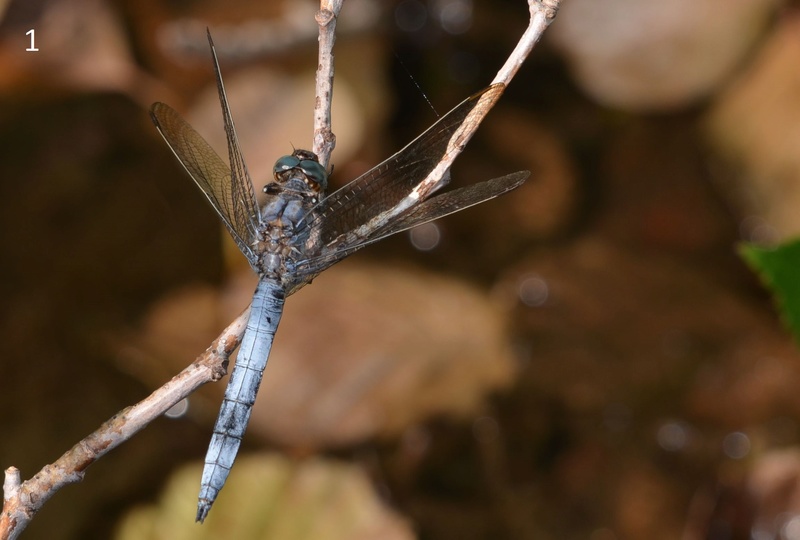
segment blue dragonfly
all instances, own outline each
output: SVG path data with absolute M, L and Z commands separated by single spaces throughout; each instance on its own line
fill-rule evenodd
M 155 103 L 151 108 L 151 117 L 169 147 L 219 215 L 233 239 L 259 277 L 246 327 L 205 459 L 196 520 L 202 523 L 228 477 L 245 431 L 287 297 L 329 267 L 368 244 L 488 200 L 521 186 L 530 174 L 524 171 L 431 196 L 449 180 L 449 172 L 441 166 L 447 155 L 462 151 L 464 130 L 474 129 L 478 121 L 473 113 L 488 98 L 498 98 L 504 88 L 502 84 L 493 85 L 466 99 L 397 153 L 333 193 L 326 195 L 328 174 L 314 153 L 299 149 L 275 162 L 272 181 L 263 187 L 267 200 L 260 207 L 238 142 L 214 46 L 209 33 L 209 39 L 228 146 L 229 164 L 219 157 L 209 144 L 167 104 Z

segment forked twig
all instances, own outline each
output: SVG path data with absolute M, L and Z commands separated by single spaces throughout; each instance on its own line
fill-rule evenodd
M 0 540 L 17 538 L 44 503 L 61 487 L 81 480 L 88 466 L 125 441 L 205 383 L 218 380 L 226 374 L 229 357 L 241 341 L 248 314 L 246 310 L 222 332 L 206 351 L 189 366 L 142 401 L 121 411 L 51 464 L 47 465 L 29 480 L 21 482 L 19 470 L 14 466 L 5 470 L 3 511 L 0 515 Z M 344 0 L 321 0 L 321 6 L 316 18 L 320 28 L 320 48 L 316 87 L 314 151 L 326 167 L 335 143 L 335 138 L 330 128 L 330 113 L 333 73 L 333 45 L 336 20 Z M 492 83 L 506 86 L 513 77 L 555 15 L 561 0 L 529 0 L 530 23 L 514 50 Z M 472 112 L 475 117 L 464 123 L 471 128 L 456 133 L 452 140 L 454 149 L 432 174 L 444 174 L 502 92 L 486 93 L 487 101 L 476 106 Z

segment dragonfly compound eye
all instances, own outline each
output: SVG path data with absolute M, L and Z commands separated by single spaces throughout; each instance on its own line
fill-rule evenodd
M 324 168 L 319 162 L 312 160 L 303 160 L 299 162 L 299 167 L 307 177 L 318 185 L 323 192 L 327 187 L 327 174 Z
M 280 173 L 284 172 L 297 167 L 300 163 L 300 160 L 296 157 L 292 155 L 286 155 L 288 156 L 283 156 L 277 160 L 274 166 L 273 172 L 276 177 Z

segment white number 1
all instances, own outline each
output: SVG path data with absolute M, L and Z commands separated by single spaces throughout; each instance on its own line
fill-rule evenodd
M 27 32 L 26 31 L 26 35 L 30 35 L 30 47 L 26 49 L 26 51 L 31 52 L 35 52 L 39 51 L 39 49 L 35 47 L 35 31 L 36 30 L 32 29 Z

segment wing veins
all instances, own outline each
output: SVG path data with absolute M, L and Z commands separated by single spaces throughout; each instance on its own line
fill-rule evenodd
M 223 114 L 223 121 L 226 134 L 231 173 L 231 196 L 233 200 L 233 216 L 238 228 L 248 230 L 252 238 L 257 238 L 261 229 L 261 218 L 255 198 L 254 187 L 241 151 L 222 78 L 217 55 L 210 32 L 207 31 L 209 44 L 212 54 L 215 75 L 217 84 L 219 99 Z
M 298 262 L 294 275 L 298 278 L 291 289 L 290 293 L 295 291 L 312 280 L 316 275 L 360 249 L 390 236 L 468 208 L 502 195 L 519 187 L 529 178 L 531 172 L 521 171 L 436 195 L 413 207 L 394 221 L 381 228 L 377 229 L 357 243 L 344 247 L 334 244 L 327 245 L 320 255 Z
M 239 227 L 234 218 L 234 210 L 230 198 L 230 168 L 209 145 L 179 114 L 166 104 L 158 102 L 151 107 L 151 117 L 158 130 L 176 157 L 206 197 L 220 217 L 239 248 L 252 264 L 256 259 L 251 247 L 252 239 L 249 229 Z
M 228 149 L 229 163 L 225 163 L 204 139 L 172 108 L 162 103 L 154 103 L 150 112 L 152 120 L 172 151 L 215 209 L 239 248 L 253 266 L 257 263 L 257 257 L 253 249 L 261 230 L 261 217 L 255 198 L 253 185 L 243 158 L 230 111 L 214 45 L 209 31 L 208 38 L 212 56 Z
M 468 98 L 449 112 L 417 138 L 386 160 L 321 201 L 308 217 L 306 225 L 321 231 L 322 246 L 361 227 L 375 218 L 384 215 L 390 220 L 393 216 L 392 211 L 408 199 L 419 186 L 426 181 L 437 181 L 423 195 L 423 199 L 446 183 L 442 178 L 428 178 L 440 162 L 451 153 L 460 151 L 460 145 L 451 143 L 461 127 L 474 125 L 474 120 L 470 120 L 470 113 L 482 102 L 485 95 L 499 96 L 504 89 L 503 85 L 493 85 Z

